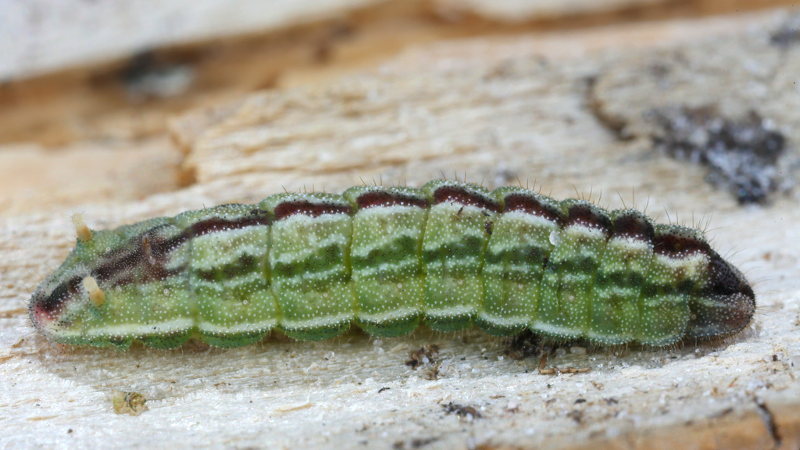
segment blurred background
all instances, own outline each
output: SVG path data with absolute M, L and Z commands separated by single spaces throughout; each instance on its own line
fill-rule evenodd
M 669 31 L 674 24 L 730 15 L 747 17 L 797 3 L 789 0 L 333 0 L 301 2 L 288 0 L 166 0 L 157 2 L 145 0 L 30 0 L 0 2 L 0 177 L 4 194 L 0 200 L 0 213 L 22 212 L 58 204 L 62 206 L 90 201 L 134 200 L 196 182 L 196 170 L 185 161 L 187 150 L 181 137 L 169 131 L 170 121 L 187 111 L 230 104 L 252 92 L 323 84 L 344 75 L 377 68 L 408 49 L 429 46 L 455 39 L 490 40 L 524 36 L 535 42 L 568 42 L 561 46 L 543 45 L 536 53 L 575 56 L 599 48 L 657 44 L 666 31 L 673 38 L 683 31 Z M 92 177 L 75 177 L 76 168 L 93 173 Z M 634 39 L 620 32 L 632 29 L 640 30 Z M 685 33 L 703 34 L 694 28 Z

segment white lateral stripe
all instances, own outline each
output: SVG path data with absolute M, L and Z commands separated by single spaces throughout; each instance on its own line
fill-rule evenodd
M 633 341 L 634 339 L 633 335 L 619 334 L 614 335 L 606 334 L 602 334 L 592 331 L 587 332 L 587 337 L 594 340 L 606 343 L 621 344 Z
M 417 316 L 421 313 L 421 309 L 415 308 L 402 308 L 397 310 L 380 313 L 366 314 L 362 312 L 358 312 L 357 318 L 362 321 L 380 324 L 380 323 L 394 320 Z
M 199 331 L 220 335 L 229 334 L 237 334 L 249 332 L 266 332 L 273 328 L 277 325 L 277 319 L 269 319 L 263 321 L 255 322 L 251 322 L 233 325 L 220 325 L 205 321 L 199 322 L 198 327 Z
M 588 227 L 584 225 L 577 224 L 573 224 L 561 231 L 564 233 L 575 235 L 582 235 L 586 237 L 597 239 L 605 239 L 605 234 L 603 230 L 599 228 L 592 227 Z
M 650 242 L 625 236 L 613 236 L 608 242 L 608 246 L 623 250 L 631 251 L 632 250 L 647 252 L 652 251 L 652 245 Z
M 305 320 L 298 320 L 288 321 L 284 319 L 280 321 L 280 326 L 290 331 L 295 330 L 305 330 L 332 325 L 336 325 L 346 323 L 352 321 L 355 316 L 351 313 L 345 313 L 336 315 Z
M 305 280 L 321 280 L 337 273 L 346 274 L 345 269 L 343 265 L 339 265 L 334 268 L 319 272 L 315 272 L 299 274 L 291 278 L 275 277 L 272 278 L 274 285 L 279 291 L 287 287 L 292 290 L 302 286 Z
M 423 209 L 416 206 L 408 205 L 393 205 L 389 206 L 374 206 L 369 208 L 359 209 L 354 216 L 360 219 L 367 218 L 372 218 L 372 216 L 401 215 L 423 211 Z
M 220 230 L 197 236 L 192 238 L 192 243 L 200 243 L 203 245 L 217 245 L 217 242 L 221 242 L 225 247 L 232 240 L 241 239 L 242 242 L 246 242 L 262 235 L 267 235 L 268 231 L 268 225 L 252 225 L 242 228 Z M 242 239 L 242 237 L 247 237 L 247 235 L 253 235 L 248 239 Z
M 459 305 L 454 307 L 446 308 L 436 308 L 438 309 L 423 308 L 424 312 L 428 317 L 435 318 L 451 318 L 457 316 L 470 315 L 474 315 L 476 311 L 476 307 L 472 306 Z
M 418 259 L 412 256 L 397 262 L 387 263 L 382 263 L 376 266 L 361 268 L 354 268 L 352 272 L 354 279 L 358 279 L 367 278 L 375 274 L 393 270 L 413 268 L 419 263 Z
M 501 217 L 497 220 L 500 221 L 511 219 L 514 221 L 520 221 L 550 229 L 558 228 L 557 223 L 546 218 L 526 212 L 517 210 L 505 212 L 498 217 Z
M 525 317 L 503 317 L 492 314 L 485 312 L 479 312 L 478 316 L 480 319 L 497 326 L 506 327 L 527 326 L 529 322 L 529 319 Z
M 531 328 L 542 332 L 548 334 L 559 336 L 579 336 L 583 334 L 582 330 L 569 327 L 554 325 L 546 323 L 539 321 L 535 321 Z
M 290 231 L 300 223 L 311 224 L 317 225 L 341 221 L 348 221 L 352 219 L 348 214 L 342 213 L 325 213 L 315 217 L 304 214 L 294 214 L 272 224 L 273 230 L 284 231 L 283 229 L 286 228 Z
M 682 256 L 677 258 L 673 258 L 667 255 L 657 254 L 656 257 L 659 263 L 666 265 L 672 268 L 678 268 L 683 267 L 692 268 L 706 264 L 708 259 L 706 255 L 701 253 L 691 253 L 693 254 Z
M 131 324 L 111 325 L 103 327 L 90 329 L 83 333 L 79 331 L 58 332 L 57 336 L 70 337 L 145 337 L 152 336 L 157 337 L 169 333 L 189 331 L 194 327 L 194 323 L 192 319 L 175 319 L 170 321 L 145 324 Z

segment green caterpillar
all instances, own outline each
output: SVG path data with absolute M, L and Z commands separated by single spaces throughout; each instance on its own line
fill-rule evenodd
M 558 339 L 582 338 L 603 346 L 635 342 L 650 346 L 665 346 L 684 340 L 708 339 L 735 334 L 750 323 L 755 309 L 755 294 L 741 273 L 711 249 L 699 231 L 676 225 L 653 225 L 643 213 L 629 209 L 608 212 L 586 201 L 570 199 L 561 202 L 520 187 L 502 187 L 491 192 L 473 184 L 436 179 L 421 188 L 358 186 L 339 195 L 283 193 L 271 196 L 257 205 L 229 204 L 146 221 L 106 231 L 92 231 L 78 221 L 78 242 L 68 259 L 34 292 L 29 311 L 35 327 L 52 341 L 74 345 L 127 347 L 135 340 L 157 348 L 175 348 L 192 337 L 219 347 L 235 347 L 257 342 L 273 329 L 300 340 L 320 340 L 343 334 L 353 323 L 374 336 L 399 336 L 410 332 L 422 323 L 437 331 L 456 331 L 475 325 L 495 336 L 511 336 L 526 330 Z

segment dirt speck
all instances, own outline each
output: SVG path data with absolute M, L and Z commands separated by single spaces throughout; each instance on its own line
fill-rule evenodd
M 126 414 L 136 416 L 148 410 L 145 396 L 136 392 L 129 392 L 115 391 L 112 395 L 112 403 L 115 414 Z
M 402 440 L 394 442 L 393 449 L 398 450 L 402 450 L 407 448 L 414 449 L 421 448 L 440 439 L 437 437 L 427 437 L 425 438 L 415 438 L 408 440 Z
M 442 406 L 446 414 L 454 414 L 462 418 L 470 421 L 476 419 L 483 417 L 481 413 L 473 406 L 467 406 L 451 402 L 450 402 Z
M 419 349 L 409 352 L 409 358 L 404 364 L 415 370 L 419 369 L 423 369 L 423 377 L 430 380 L 438 379 L 441 362 L 439 359 L 439 346 L 435 344 L 430 344 L 419 348 Z
M 583 419 L 583 411 L 575 409 L 567 413 L 567 416 L 578 424 L 581 424 Z

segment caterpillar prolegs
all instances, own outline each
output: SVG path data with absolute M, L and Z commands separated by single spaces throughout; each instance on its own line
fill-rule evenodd
M 284 193 L 270 196 L 257 205 L 231 204 L 185 212 L 170 218 L 156 218 L 112 230 L 92 231 L 79 222 L 77 244 L 64 263 L 39 286 L 30 303 L 30 316 L 36 328 L 53 341 L 75 345 L 128 347 L 135 340 L 157 348 L 174 348 L 192 337 L 219 347 L 237 347 L 259 341 L 273 329 L 300 340 L 320 340 L 339 335 L 355 324 L 374 336 L 399 336 L 410 332 L 422 323 L 437 331 L 455 331 L 476 325 L 491 335 L 512 336 L 525 330 L 560 339 L 582 338 L 603 346 L 634 342 L 651 346 L 666 346 L 684 339 L 705 339 L 734 334 L 749 324 L 755 309 L 755 294 L 741 273 L 712 250 L 700 231 L 677 225 L 654 225 L 643 213 L 630 209 L 606 211 L 584 200 L 556 200 L 521 187 L 502 187 L 491 192 L 477 185 L 435 179 L 421 188 L 365 186 L 352 187 L 341 195 Z

